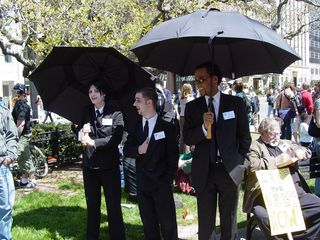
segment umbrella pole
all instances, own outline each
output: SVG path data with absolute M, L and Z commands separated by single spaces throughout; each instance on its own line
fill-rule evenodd
M 212 64 L 211 69 L 211 73 L 213 72 L 214 68 L 214 50 L 213 43 L 214 45 L 213 39 L 219 35 L 225 33 L 222 31 L 218 31 L 217 34 L 209 38 L 208 44 L 209 48 L 209 52 L 211 52 L 211 62 Z M 207 128 L 207 132 L 206 139 L 212 139 L 212 126 L 210 123 Z M 212 87 L 213 85 L 211 77 L 210 80 L 210 89 L 209 96 L 211 99 L 213 94 L 212 91 Z M 208 111 L 211 112 L 212 112 L 211 106 L 209 106 Z

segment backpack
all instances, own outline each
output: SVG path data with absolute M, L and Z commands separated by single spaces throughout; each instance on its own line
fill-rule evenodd
M 244 92 L 239 92 L 241 93 L 238 93 L 235 95 L 241 98 L 242 98 L 245 103 L 246 109 L 248 114 L 249 113 L 252 111 L 251 102 Z
M 260 104 L 258 96 L 254 95 L 256 96 L 252 96 L 251 99 L 251 108 L 253 113 L 258 113 L 260 109 Z

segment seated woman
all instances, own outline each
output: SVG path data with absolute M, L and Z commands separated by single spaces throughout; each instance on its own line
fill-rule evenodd
M 281 131 L 279 122 L 275 119 L 267 118 L 260 123 L 258 131 L 260 135 L 260 138 L 252 142 L 248 155 L 249 165 L 247 170 L 247 174 L 243 204 L 243 211 L 247 213 L 251 212 L 255 215 L 258 224 L 261 230 L 268 239 L 283 239 L 282 236 L 271 236 L 270 225 L 268 215 L 263 198 L 260 186 L 254 171 L 280 168 L 284 166 L 288 166 L 292 177 L 300 203 L 307 230 L 293 233 L 293 239 L 305 239 L 314 240 L 319 239 L 320 233 L 320 198 L 311 193 L 305 181 L 298 171 L 296 162 L 310 158 L 311 154 L 310 150 L 304 147 L 298 145 L 294 142 L 290 140 L 280 140 Z

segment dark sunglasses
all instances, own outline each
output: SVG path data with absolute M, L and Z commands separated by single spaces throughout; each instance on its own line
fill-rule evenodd
M 200 79 L 195 79 L 195 82 L 196 84 L 200 84 L 204 82 L 206 78 L 198 78 Z

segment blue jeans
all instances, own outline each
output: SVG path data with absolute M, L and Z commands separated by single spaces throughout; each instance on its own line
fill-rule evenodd
M 0 239 L 3 240 L 8 240 L 12 238 L 11 235 L 12 217 L 13 207 L 15 195 L 15 191 L 13 179 L 12 175 L 8 167 L 1 164 L 0 169 Z

